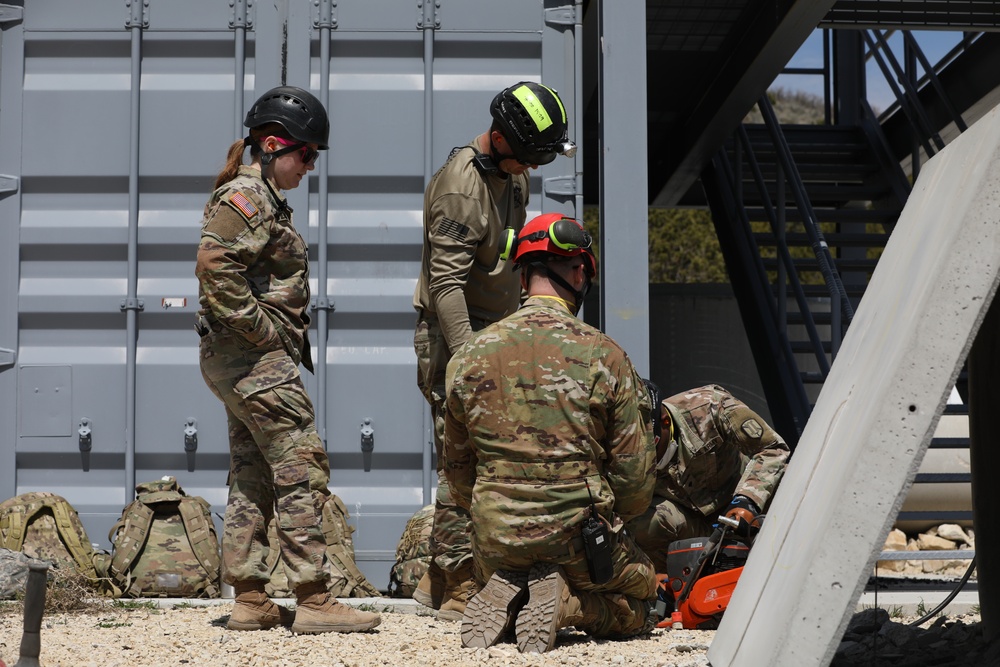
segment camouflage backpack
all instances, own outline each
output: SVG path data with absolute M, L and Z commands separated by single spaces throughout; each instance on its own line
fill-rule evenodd
M 327 561 L 330 574 L 328 589 L 335 597 L 381 597 L 380 593 L 356 566 L 352 535 L 355 529 L 347 521 L 350 515 L 342 501 L 336 494 L 331 494 L 323 508 L 322 526 L 326 544 Z M 279 549 L 275 547 L 269 550 L 267 564 L 270 569 L 271 577 L 264 590 L 272 597 L 294 597 L 293 592 L 289 590 L 286 573 L 281 563 Z M 268 533 L 269 544 L 278 545 L 275 524 L 272 520 Z
M 429 543 L 433 525 L 434 505 L 429 505 L 420 509 L 407 521 L 396 550 L 396 560 L 390 571 L 389 593 L 391 597 L 411 597 L 419 582 L 430 565 Z
M 220 563 L 219 544 L 208 502 L 199 497 L 186 495 L 173 476 L 166 476 L 160 480 L 136 485 L 136 500 L 126 506 L 119 521 L 113 526 L 109 535 L 113 550 L 107 574 L 115 588 L 114 594 L 130 597 L 188 597 L 217 598 L 220 593 Z
M 50 492 L 29 492 L 7 500 L 0 504 L 0 547 L 23 553 L 30 557 L 51 562 L 60 567 L 72 567 L 89 579 L 96 580 L 97 576 L 94 564 L 94 550 L 76 510 L 62 497 Z

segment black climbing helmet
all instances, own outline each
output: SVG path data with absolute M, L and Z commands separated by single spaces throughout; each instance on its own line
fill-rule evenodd
M 264 93 L 252 106 L 248 112 L 244 124 L 248 128 L 254 128 L 272 122 L 280 123 L 292 138 L 300 142 L 317 144 L 320 150 L 328 149 L 329 130 L 330 126 L 327 112 L 318 99 L 309 92 L 301 88 L 292 86 L 278 86 Z
M 490 107 L 490 112 L 510 146 L 515 158 L 522 163 L 540 165 L 551 163 L 559 153 L 571 157 L 575 154 L 576 146 L 567 140 L 567 116 L 565 108 L 557 92 L 541 84 L 523 81 L 506 88 L 495 96 Z

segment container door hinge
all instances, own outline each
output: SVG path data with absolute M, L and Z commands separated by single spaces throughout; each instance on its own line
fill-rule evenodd
M 336 15 L 336 10 L 337 4 L 336 0 L 315 0 L 318 12 L 316 18 L 313 23 L 313 27 L 321 29 L 324 28 L 335 29 L 338 27 Z
M 14 350 L 4 348 L 0 348 L 0 369 L 9 366 L 13 366 L 15 362 L 15 358 L 16 354 Z
M 0 174 L 0 199 L 12 194 L 17 193 L 19 189 L 19 178 L 15 176 L 5 175 Z
M 571 197 L 577 195 L 576 178 L 575 174 L 567 176 L 562 176 L 546 178 L 543 183 L 545 193 L 550 195 Z
M 438 29 L 441 25 L 439 12 L 441 4 L 440 0 L 418 0 L 417 5 L 418 12 L 416 25 L 418 29 Z
M 232 11 L 229 27 L 234 29 L 238 28 L 253 29 L 253 23 L 251 11 L 253 7 L 253 0 L 230 0 Z
M 130 29 L 137 27 L 145 29 L 149 27 L 148 14 L 149 0 L 125 0 L 126 7 L 130 10 L 129 15 L 125 22 L 125 27 Z
M 566 5 L 566 6 L 550 8 L 545 9 L 545 23 L 552 25 L 574 25 L 577 21 L 575 5 Z
M 21 21 L 23 18 L 23 7 L 0 4 L 0 25 Z

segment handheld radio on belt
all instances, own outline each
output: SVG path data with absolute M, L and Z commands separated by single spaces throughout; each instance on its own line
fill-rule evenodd
M 593 584 L 602 584 L 607 582 L 613 577 L 613 568 L 611 554 L 612 550 L 607 527 L 601 520 L 597 518 L 597 513 L 588 483 L 584 480 L 590 499 L 590 514 L 585 521 L 582 528 L 582 536 L 587 560 L 590 579 Z

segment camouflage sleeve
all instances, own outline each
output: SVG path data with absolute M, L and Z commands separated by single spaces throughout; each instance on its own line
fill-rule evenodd
M 648 392 L 627 356 L 616 344 L 605 338 L 607 342 L 605 353 L 600 355 L 597 362 L 594 395 L 598 402 L 599 421 L 605 425 L 604 438 L 607 456 L 605 467 L 606 479 L 615 497 L 614 510 L 625 522 L 647 510 L 651 503 L 655 481 L 655 448 L 652 437 L 652 426 L 648 418 L 650 409 Z
M 466 194 L 450 193 L 433 200 L 427 215 L 427 232 L 430 249 L 428 290 L 449 348 L 452 353 L 470 337 L 472 333 L 465 296 L 466 285 L 479 241 L 483 238 L 488 220 L 482 210 L 481 203 Z
M 450 485 L 455 503 L 465 509 L 470 509 L 478 459 L 467 429 L 464 406 L 461 394 L 462 383 L 454 381 L 457 373 L 460 381 L 462 358 L 457 354 L 449 363 L 446 378 L 446 405 L 445 428 L 442 448 L 444 461 L 442 467 L 444 475 Z
M 271 320 L 260 306 L 243 274 L 258 257 L 269 239 L 268 225 L 262 223 L 260 210 L 254 210 L 254 215 L 249 217 L 243 212 L 221 200 L 205 219 L 197 257 L 196 274 L 212 315 L 224 326 L 232 330 L 251 347 L 264 346 L 281 347 L 280 338 Z
M 722 433 L 727 440 L 736 444 L 742 453 L 750 459 L 735 490 L 734 495 L 742 495 L 754 501 L 764 511 L 770 499 L 778 485 L 786 467 L 790 451 L 782 437 L 756 413 L 743 403 L 733 397 L 729 396 L 724 398 L 719 418 Z

